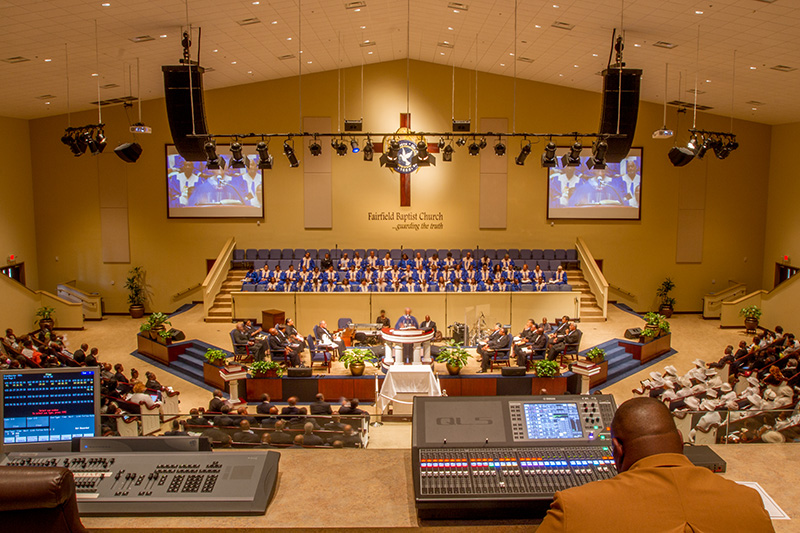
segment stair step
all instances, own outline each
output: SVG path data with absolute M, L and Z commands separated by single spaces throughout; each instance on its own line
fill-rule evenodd
M 204 382 L 203 367 L 198 368 L 194 366 L 178 360 L 170 363 L 170 368 Z
M 194 345 L 186 350 L 185 354 L 180 354 L 187 359 L 191 359 L 195 361 L 198 361 L 201 366 L 205 361 L 205 355 L 207 348 L 200 346 Z
M 180 354 L 177 360 L 187 367 L 191 367 L 202 373 L 203 367 L 203 363 L 194 357 L 188 356 L 185 354 Z M 174 360 L 171 365 L 175 363 Z
M 232 316 L 208 316 L 203 320 L 207 323 L 225 323 L 229 324 L 233 322 Z
M 229 309 L 225 310 L 225 309 L 221 310 L 213 308 L 209 310 L 208 315 L 210 317 L 226 317 L 231 318 L 232 314 L 231 310 Z

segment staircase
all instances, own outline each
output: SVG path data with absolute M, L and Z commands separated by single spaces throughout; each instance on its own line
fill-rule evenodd
M 612 339 L 596 346 L 605 350 L 606 354 L 605 358 L 608 363 L 608 375 L 606 381 L 595 388 L 601 388 L 617 381 L 633 371 L 638 370 L 641 365 L 640 361 L 633 358 L 632 354 L 625 351 L 624 347 L 620 346 L 619 339 Z M 585 355 L 591 348 L 581 351 L 581 355 Z
M 232 270 L 228 271 L 228 275 L 215 299 L 213 306 L 209 310 L 208 315 L 205 319 L 206 322 L 225 323 L 230 323 L 233 321 L 232 310 L 232 292 L 241 290 L 242 280 L 247 272 L 246 270 Z
M 189 341 L 191 345 L 184 353 L 179 355 L 177 360 L 169 363 L 169 371 L 197 385 L 208 388 L 204 380 L 204 370 L 205 354 L 208 349 L 221 349 L 217 347 L 195 339 Z
M 602 315 L 602 309 L 599 305 L 595 297 L 592 293 L 588 284 L 583 275 L 581 270 L 576 269 L 574 270 L 567 270 L 567 278 L 569 283 L 573 289 L 581 292 L 580 307 L 580 318 L 582 322 L 600 322 L 605 321 Z

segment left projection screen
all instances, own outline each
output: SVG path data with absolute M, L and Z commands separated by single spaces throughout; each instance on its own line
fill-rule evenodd
M 219 169 L 208 169 L 206 162 L 193 162 L 184 160 L 177 152 L 174 145 L 166 145 L 166 183 L 168 218 L 264 218 L 263 199 L 263 171 L 258 169 L 258 160 L 254 145 L 243 145 L 243 168 L 235 168 L 230 154 L 217 153 L 221 163 Z

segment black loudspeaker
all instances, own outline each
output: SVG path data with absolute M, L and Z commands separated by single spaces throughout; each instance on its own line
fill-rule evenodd
M 625 338 L 632 339 L 638 339 L 641 334 L 642 330 L 641 328 L 630 328 L 626 330 L 624 334 Z
M 308 368 L 288 368 L 288 377 L 312 377 L 312 370 L 309 366 Z
M 168 118 L 173 141 L 179 154 L 188 161 L 206 161 L 206 155 L 204 150 L 205 138 L 187 137 L 193 134 L 204 135 L 208 134 L 204 105 L 202 81 L 203 68 L 196 65 L 191 66 L 191 99 L 190 95 L 190 78 L 189 67 L 181 65 L 167 65 L 162 67 L 165 87 L 165 96 Z M 192 106 L 194 110 L 194 117 L 192 117 Z
M 677 167 L 681 167 L 687 164 L 692 161 L 695 156 L 693 151 L 686 147 L 672 147 L 669 152 L 668 156 L 673 165 Z
M 183 331 L 173 328 L 171 328 L 168 332 L 171 336 L 173 341 L 181 341 L 186 339 L 185 334 Z
M 132 143 L 125 143 L 120 145 L 113 150 L 124 162 L 133 163 L 137 161 L 142 152 L 141 146 L 138 143 L 134 142 Z
M 617 134 L 617 124 L 619 119 L 619 134 L 625 134 L 625 138 L 609 138 L 606 156 L 606 162 L 617 163 L 626 157 L 632 144 L 638 117 L 638 112 L 642 69 L 626 69 L 612 68 L 603 71 L 603 105 L 599 133 Z
M 501 372 L 502 376 L 524 376 L 526 373 L 526 368 L 521 366 L 514 366 L 512 367 L 505 367 L 501 368 Z

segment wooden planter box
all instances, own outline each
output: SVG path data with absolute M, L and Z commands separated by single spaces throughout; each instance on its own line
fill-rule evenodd
M 602 369 L 599 373 L 590 377 L 590 388 L 593 388 L 607 381 L 608 373 L 608 361 L 604 360 L 603 362 L 597 365 Z
M 208 385 L 224 391 L 229 391 L 228 382 L 222 379 L 219 373 L 222 367 L 205 362 L 203 366 L 204 382 Z
M 163 344 L 152 339 L 148 333 L 139 333 L 137 336 L 137 351 L 141 354 L 151 358 L 168 366 L 173 361 L 177 360 L 179 355 L 184 353 L 186 349 L 192 343 Z
M 626 352 L 631 353 L 634 359 L 638 360 L 643 364 L 667 352 L 671 349 L 671 333 L 657 338 L 645 343 L 641 343 L 629 341 L 619 341 L 619 344 L 625 348 Z

